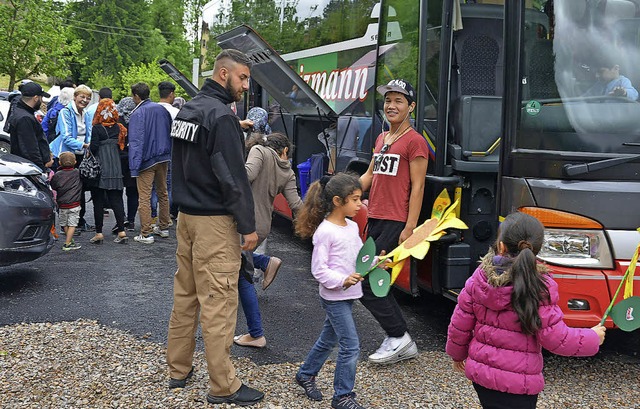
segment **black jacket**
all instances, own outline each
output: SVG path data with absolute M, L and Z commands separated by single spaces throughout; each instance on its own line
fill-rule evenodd
M 11 153 L 31 161 L 44 171 L 46 163 L 50 161 L 50 150 L 41 125 L 35 117 L 35 109 L 20 100 L 17 104 L 9 119 L 10 123 L 10 135 Z
M 56 191 L 56 202 L 60 208 L 73 208 L 81 205 L 80 204 L 82 190 L 82 185 L 78 169 L 72 168 L 61 168 L 54 174 L 50 182 L 52 189 Z
M 255 232 L 255 220 L 253 198 L 244 163 L 244 137 L 238 119 L 227 105 L 233 101 L 225 88 L 209 78 L 195 98 L 185 104 L 173 122 L 171 134 L 173 143 L 172 160 L 172 200 L 181 212 L 193 215 L 234 215 L 239 234 L 249 234 Z

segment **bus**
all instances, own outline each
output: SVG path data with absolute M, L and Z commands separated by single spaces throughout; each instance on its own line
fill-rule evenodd
M 383 0 L 372 4 L 370 13 L 358 19 L 344 19 L 343 23 L 366 28 L 356 37 L 319 47 L 280 55 L 261 36 L 246 25 L 217 36 L 219 47 L 240 49 L 253 59 L 252 77 L 259 86 L 252 91 L 251 99 L 269 110 L 273 128 L 286 133 L 295 145 L 294 166 L 313 158 L 324 157 L 327 172 L 346 169 L 364 172 L 369 164 L 376 136 L 384 129 L 381 98 L 374 87 L 399 77 L 412 82 L 418 94 L 414 125 L 431 149 L 421 219 L 429 218 L 434 200 L 444 188 L 461 203 L 459 217 L 469 229 L 449 232 L 433 245 L 425 260 L 410 260 L 395 286 L 416 297 L 423 291 L 454 299 L 495 239 L 500 218 L 516 210 L 536 216 L 545 226 L 545 245 L 537 257 L 549 266 L 560 288 L 560 305 L 570 326 L 589 327 L 599 323 L 628 266 L 640 238 L 636 229 L 640 226 L 640 106 L 636 89 L 640 84 L 640 0 L 477 0 L 473 1 Z M 640 275 L 633 280 L 636 294 L 640 293 Z M 611 318 L 604 325 L 614 327 Z

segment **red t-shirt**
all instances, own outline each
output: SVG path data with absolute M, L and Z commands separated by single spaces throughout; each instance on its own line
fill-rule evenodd
M 369 194 L 368 213 L 368 218 L 406 222 L 408 217 L 411 184 L 409 163 L 417 157 L 423 157 L 428 158 L 428 147 L 424 137 L 412 129 L 389 147 L 388 151 L 384 154 L 379 166 L 375 166 L 375 161 L 384 144 L 384 138 L 385 132 L 378 136 L 374 150 L 374 159 L 373 179 Z

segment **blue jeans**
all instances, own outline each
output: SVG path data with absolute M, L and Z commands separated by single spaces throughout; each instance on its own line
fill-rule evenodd
M 334 399 L 352 393 L 355 382 L 356 367 L 359 354 L 359 340 L 354 320 L 352 314 L 353 300 L 331 301 L 321 299 L 322 307 L 327 312 L 322 332 L 298 371 L 298 376 L 303 379 L 308 379 L 317 375 L 335 346 L 339 345 L 338 355 L 334 377 Z
M 242 273 L 240 276 L 238 283 L 238 291 L 240 300 L 247 323 L 249 334 L 254 338 L 262 337 L 264 333 L 261 320 L 261 315 L 258 303 L 257 294 L 256 290 L 253 284 L 246 279 Z
M 254 267 L 263 271 L 266 271 L 269 262 L 271 257 L 266 255 L 257 253 L 253 253 L 253 261 Z

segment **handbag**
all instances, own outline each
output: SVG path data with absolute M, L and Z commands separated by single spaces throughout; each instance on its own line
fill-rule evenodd
M 91 151 L 87 148 L 87 153 L 78 168 L 80 175 L 83 179 L 94 180 L 99 179 L 101 172 L 101 165 L 99 159 L 95 157 Z

